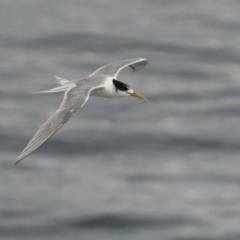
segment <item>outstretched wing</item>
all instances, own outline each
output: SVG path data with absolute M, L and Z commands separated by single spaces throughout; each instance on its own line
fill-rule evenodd
M 65 93 L 63 101 L 59 108 L 40 128 L 27 145 L 24 149 L 21 154 L 18 158 L 18 160 L 15 164 L 19 163 L 34 151 L 48 139 L 64 125 L 74 114 L 74 113 L 86 103 L 89 97 L 90 92 L 94 89 L 101 87 L 101 85 L 97 86 L 92 86 L 88 84 L 83 80 L 77 84 L 72 85 L 73 87 L 67 90 Z
M 148 62 L 148 60 L 143 58 L 134 58 L 132 59 L 124 60 L 109 64 L 102 67 L 98 69 L 90 75 L 88 76 L 95 76 L 99 75 L 110 76 L 114 78 L 116 78 L 119 72 L 124 68 L 128 66 L 132 69 L 133 69 L 134 72 L 139 70 L 143 68 Z

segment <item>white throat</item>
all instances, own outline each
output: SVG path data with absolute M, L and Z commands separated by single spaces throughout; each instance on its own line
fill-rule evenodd
M 93 90 L 90 95 L 93 96 L 108 98 L 120 98 L 129 96 L 128 92 L 117 90 L 114 84 L 113 83 L 113 79 L 111 78 L 107 78 L 107 80 L 105 82 L 103 87 L 99 88 Z

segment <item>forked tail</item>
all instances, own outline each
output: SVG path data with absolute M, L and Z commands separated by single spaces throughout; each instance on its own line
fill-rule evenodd
M 71 81 L 64 79 L 54 75 L 54 76 L 58 81 L 58 83 L 60 86 L 47 90 L 36 92 L 34 93 L 51 93 L 58 92 L 67 91 L 69 88 L 70 84 L 72 84 Z

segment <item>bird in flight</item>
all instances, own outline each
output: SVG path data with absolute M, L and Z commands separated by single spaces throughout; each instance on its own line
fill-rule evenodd
M 74 114 L 77 110 L 83 107 L 88 100 L 89 96 L 95 96 L 107 98 L 118 98 L 132 96 L 146 101 L 146 98 L 136 92 L 128 85 L 116 79 L 119 72 L 128 65 L 134 72 L 144 67 L 148 62 L 148 60 L 143 58 L 134 58 L 132 59 L 124 60 L 112 63 L 101 67 L 84 79 L 79 79 L 70 81 L 56 76 L 59 86 L 55 88 L 40 92 L 41 93 L 65 92 L 63 100 L 59 108 L 40 128 L 26 146 L 18 158 L 16 164 L 24 159 L 33 152 L 47 140 L 65 124 Z

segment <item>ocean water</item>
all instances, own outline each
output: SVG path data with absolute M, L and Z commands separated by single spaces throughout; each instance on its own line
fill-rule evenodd
M 240 1 L 186 1 L 142 0 L 129 2 L 104 0 L 92 1 L 0 0 L 0 191 L 0 239 L 63 240 L 87 239 L 166 240 L 240 240 L 240 48 Z M 116 99 L 90 98 L 86 105 L 56 134 L 35 152 L 18 165 L 14 164 L 19 154 L 40 126 L 59 106 L 63 97 L 63 93 L 49 94 L 36 94 L 32 93 L 57 86 L 53 74 L 69 79 L 83 78 L 102 65 L 115 61 L 135 57 L 146 57 L 150 63 L 140 71 L 133 74 L 130 69 L 124 69 L 117 78 L 127 83 L 147 98 L 148 102 L 130 98 Z

